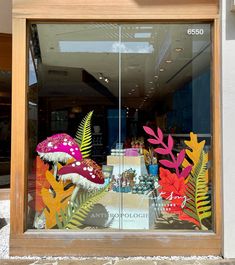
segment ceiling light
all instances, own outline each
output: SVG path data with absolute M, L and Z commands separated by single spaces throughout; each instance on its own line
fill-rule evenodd
M 160 68 L 159 71 L 162 72 L 166 69 L 163 68 Z
M 135 89 L 130 90 L 133 92 L 135 92 Z
M 167 60 L 164 62 L 168 63 L 172 63 L 172 60 Z
M 109 80 L 110 79 L 106 78 L 103 80 L 107 83 L 109 83 Z
M 127 94 L 131 95 L 133 93 L 130 92 Z
M 77 107 L 73 107 L 71 110 L 72 113 L 81 113 L 82 112 L 82 108 L 79 106 L 75 106 Z
M 182 48 L 175 48 L 176 53 L 177 52 L 180 52 L 184 49 Z
M 99 79 L 102 80 L 103 78 L 103 74 L 101 73 L 99 73 Z
M 154 90 L 156 88 L 152 87 L 151 86 L 150 90 Z
M 149 84 L 153 84 L 152 80 L 151 82 L 150 80 Z
M 156 75 L 153 77 L 156 79 L 158 79 L 158 76 Z

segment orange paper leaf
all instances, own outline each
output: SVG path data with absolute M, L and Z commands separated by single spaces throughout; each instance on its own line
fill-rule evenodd
M 41 193 L 43 201 L 46 206 L 45 210 L 44 208 L 44 212 L 46 219 L 46 228 L 48 229 L 53 228 L 56 224 L 56 212 L 59 216 L 61 208 L 64 211 L 67 205 L 71 195 L 74 189 L 74 185 L 69 188 L 65 190 L 65 188 L 68 184 L 69 182 L 64 183 L 63 181 L 56 181 L 54 176 L 53 175 L 50 171 L 46 171 L 46 178 L 52 188 L 53 189 L 50 189 L 42 188 Z

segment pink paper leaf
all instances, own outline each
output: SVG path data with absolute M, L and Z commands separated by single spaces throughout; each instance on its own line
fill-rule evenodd
M 174 145 L 174 142 L 172 136 L 170 135 L 168 135 L 168 146 L 169 150 L 173 150 L 172 149 Z
M 157 138 L 157 137 L 154 132 L 151 128 L 147 126 L 143 126 L 143 128 L 147 134 L 148 134 Z
M 163 140 L 163 135 L 162 130 L 158 127 L 157 131 L 159 140 L 162 142 Z
M 159 162 L 164 166 L 170 168 L 176 168 L 176 164 L 170 161 L 166 160 L 160 160 Z
M 181 178 L 186 178 L 190 173 L 192 168 L 191 164 L 189 167 L 188 165 L 185 169 L 184 168 L 180 174 L 180 178 L 183 177 Z
M 153 150 L 158 153 L 163 155 L 168 154 L 169 154 L 169 149 L 160 148 L 157 148 Z
M 148 138 L 148 142 L 152 144 L 159 144 L 160 142 L 158 140 L 150 138 L 149 140 Z
M 181 165 L 184 159 L 185 155 L 185 151 L 183 148 L 178 155 L 177 158 L 177 163 L 178 167 Z

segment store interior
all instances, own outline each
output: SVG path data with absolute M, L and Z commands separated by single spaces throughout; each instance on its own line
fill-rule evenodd
M 177 158 L 181 150 L 187 147 L 185 141 L 190 141 L 190 131 L 197 135 L 198 142 L 203 141 L 203 152 L 211 154 L 211 48 L 211 24 L 162 23 L 146 24 L 83 23 L 76 24 L 49 23 L 30 24 L 29 63 L 28 113 L 29 145 L 29 167 L 28 190 L 32 208 L 28 214 L 28 228 L 68 228 L 75 229 L 72 221 L 66 225 L 61 220 L 63 214 L 59 213 L 55 223 L 48 216 L 53 213 L 46 207 L 41 209 L 37 200 L 42 200 L 47 206 L 45 197 L 36 196 L 38 172 L 37 157 L 41 157 L 40 168 L 47 167 L 47 171 L 53 173 L 57 182 L 61 181 L 60 171 L 68 165 L 64 161 L 60 162 L 62 169 L 55 173 L 54 163 L 46 161 L 47 156 L 38 151 L 39 144 L 57 134 L 66 134 L 75 139 L 80 125 L 90 114 L 91 145 L 89 158 L 106 173 L 111 174 L 107 177 L 108 193 L 97 202 L 78 229 L 110 229 L 114 230 L 127 229 L 147 230 L 160 229 L 204 230 L 212 228 L 211 213 L 203 222 L 191 221 L 174 209 L 167 210 L 169 197 L 160 196 L 162 187 L 159 161 L 164 158 L 164 154 L 154 151 L 157 146 L 147 141 L 151 137 L 142 126 L 150 128 L 158 135 L 162 132 L 164 142 L 169 142 L 169 134 L 175 140 L 171 155 Z M 159 166 L 157 173 L 151 173 L 149 167 L 153 163 Z M 79 193 L 86 195 L 86 187 L 84 183 Z M 56 197 L 52 183 L 48 189 Z M 187 200 L 185 195 L 186 201 L 180 201 L 182 209 Z M 183 164 L 176 171 L 183 172 Z M 161 211 L 156 198 L 161 200 Z M 98 218 L 92 219 L 92 214 Z M 143 202 L 138 205 L 138 200 Z

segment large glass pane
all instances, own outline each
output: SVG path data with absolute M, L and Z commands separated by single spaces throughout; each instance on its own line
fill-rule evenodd
M 122 55 L 121 59 L 122 79 L 122 110 L 125 114 L 126 120 L 125 148 L 126 152 L 124 159 L 125 168 L 123 184 L 125 185 L 125 175 L 128 170 L 135 171 L 134 183 L 130 184 L 131 192 L 124 193 L 122 209 L 126 214 L 123 226 L 127 228 L 138 229 L 174 229 L 205 230 L 212 229 L 212 212 L 211 179 L 210 173 L 212 168 L 211 157 L 211 122 L 210 93 L 211 79 L 210 75 L 211 67 L 211 36 L 209 24 L 126 24 L 122 26 Z
M 47 229 L 63 229 L 156 230 L 168 229 L 193 230 L 213 230 L 212 217 L 212 161 L 211 106 L 210 102 L 211 88 L 211 39 L 210 24 L 125 24 L 81 23 L 79 24 L 32 24 L 30 30 L 30 69 L 36 69 L 36 73 L 30 70 L 29 99 L 29 176 L 28 187 L 29 199 L 28 228 Z
M 29 95 L 29 122 L 30 146 L 29 183 L 28 187 L 29 197 L 28 228 L 47 229 L 102 229 L 106 228 L 119 229 L 120 225 L 120 193 L 115 196 L 109 196 L 112 191 L 111 180 L 118 179 L 119 169 L 119 164 L 108 166 L 106 162 L 107 156 L 119 143 L 118 66 L 119 52 L 117 45 L 119 38 L 119 27 L 114 24 L 34 24 L 30 26 L 31 48 L 33 60 L 37 70 L 38 82 L 36 86 L 30 84 Z

